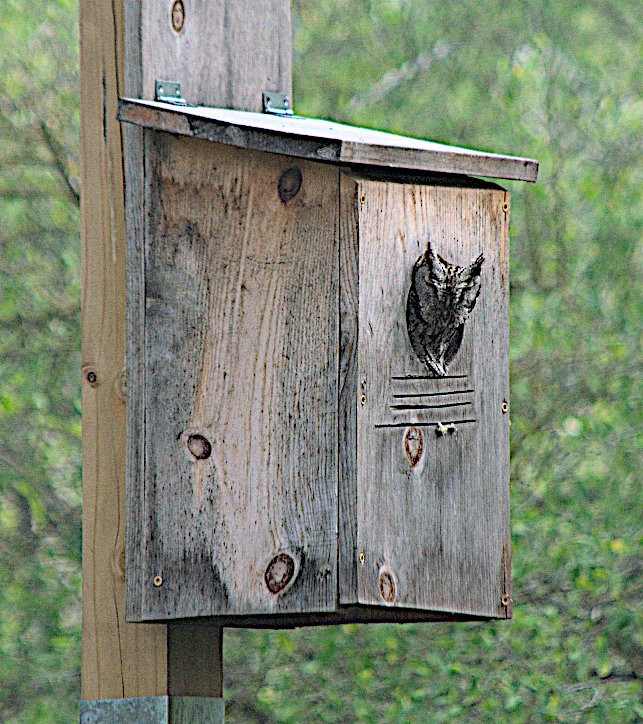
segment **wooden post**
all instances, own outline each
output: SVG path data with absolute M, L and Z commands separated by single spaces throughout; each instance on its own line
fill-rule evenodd
M 133 721 L 221 721 L 223 712 L 221 650 L 222 628 L 192 624 L 130 624 L 125 622 L 125 541 L 126 379 L 124 157 L 131 173 L 141 166 L 139 129 L 130 129 L 124 135 L 116 118 L 118 96 L 153 97 L 155 79 L 179 81 L 188 102 L 260 111 L 262 91 L 291 92 L 290 6 L 288 0 L 166 0 L 80 0 L 81 85 L 83 336 L 83 639 L 81 720 L 94 722 Z M 138 372 L 130 369 L 128 398 L 132 401 L 132 380 Z M 134 182 L 128 192 L 137 193 Z

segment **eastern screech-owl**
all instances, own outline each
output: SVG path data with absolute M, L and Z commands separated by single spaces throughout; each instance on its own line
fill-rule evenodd
M 449 263 L 434 253 L 428 241 L 426 250 L 417 260 L 413 267 L 411 284 L 407 301 L 406 315 L 408 335 L 413 349 L 420 360 L 437 376 L 446 376 L 449 365 L 459 350 L 463 336 L 465 322 L 473 309 L 480 291 L 483 256 L 478 256 L 470 265 L 462 267 Z

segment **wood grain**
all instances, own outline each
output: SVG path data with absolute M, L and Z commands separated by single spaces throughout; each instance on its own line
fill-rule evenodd
M 142 250 L 144 168 L 143 133 L 131 127 L 122 133 L 116 118 L 118 97 L 124 95 L 141 96 L 152 88 L 155 79 L 181 74 L 185 94 L 198 101 L 258 111 L 263 90 L 290 91 L 290 3 L 280 0 L 233 7 L 224 2 L 186 2 L 187 20 L 185 30 L 172 46 L 164 35 L 169 27 L 166 3 L 117 0 L 113 2 L 80 0 L 81 87 L 83 310 L 83 627 L 82 695 L 85 700 L 164 695 L 168 690 L 166 625 L 125 624 L 125 372 L 125 265 L 130 279 L 142 280 L 143 264 Z M 140 412 L 145 384 L 141 339 L 129 334 L 127 358 L 139 361 L 128 368 L 128 464 L 135 479 L 144 466 L 137 443 L 143 433 Z M 131 294 L 137 283 L 130 284 L 127 329 L 140 329 L 144 315 L 144 297 Z M 127 260 L 125 254 L 125 218 L 123 204 L 123 154 L 128 183 L 130 229 Z M 216 24 L 227 36 L 214 46 L 209 29 Z M 252 46 L 255 63 L 239 62 Z M 196 58 L 209 73 L 200 75 L 194 72 Z M 221 670 L 210 661 L 210 671 L 216 670 L 220 688 Z M 96 374 L 96 383 L 86 379 L 91 371 Z M 127 567 L 141 564 L 129 557 Z
M 226 0 L 184 0 L 185 22 L 182 32 L 177 33 L 171 28 L 170 2 L 127 0 L 134 6 L 139 6 L 143 65 L 142 74 L 142 98 L 154 99 L 155 79 L 181 82 L 183 96 L 189 103 L 212 105 L 242 110 L 259 111 L 262 107 L 262 93 L 267 90 L 291 94 L 291 38 L 290 3 L 283 0 L 235 0 L 234 4 Z
M 422 186 L 359 180 L 359 318 L 358 395 L 363 395 L 357 409 L 357 545 L 361 563 L 358 567 L 358 601 L 363 604 L 397 606 L 505 618 L 508 609 L 501 605 L 507 570 L 503 549 L 508 550 L 509 520 L 508 416 L 502 412 L 502 402 L 508 399 L 508 287 L 507 272 L 508 196 L 503 190 Z M 434 378 L 413 352 L 406 331 L 405 310 L 412 266 L 425 249 L 429 237 L 434 250 L 448 261 L 463 266 L 483 253 L 482 291 L 465 329 L 464 341 L 445 378 Z M 422 439 L 422 458 L 414 467 L 404 449 L 408 430 L 412 440 Z M 457 433 L 438 436 L 437 423 L 456 423 Z
M 279 116 L 261 113 L 249 113 L 210 107 L 183 107 L 125 97 L 119 106 L 119 116 L 123 121 L 150 128 L 250 149 L 270 151 L 316 160 L 348 164 L 443 173 L 464 174 L 536 182 L 539 164 L 534 160 L 466 149 L 318 119 Z
M 339 526 L 338 579 L 339 583 L 338 598 L 340 605 L 357 604 L 357 464 L 356 455 L 357 451 L 358 351 L 359 252 L 359 243 L 357 182 L 351 175 L 342 172 L 340 179 L 340 368 L 338 391 L 339 413 L 339 491 L 338 498 Z
M 117 698 L 165 693 L 166 675 L 165 627 L 137 626 L 125 623 L 124 578 L 125 517 L 125 400 L 122 388 L 125 357 L 125 230 L 120 126 L 115 118 L 119 91 L 123 93 L 123 25 L 119 3 L 80 2 L 81 71 L 82 203 L 83 347 L 83 612 L 82 695 L 84 699 Z M 90 371 L 97 376 L 93 385 L 87 380 Z
M 337 464 L 338 294 L 337 207 L 338 170 L 331 167 L 148 132 L 146 163 L 146 248 L 144 291 L 146 306 L 145 335 L 145 477 L 131 480 L 130 505 L 139 507 L 140 529 L 127 538 L 131 560 L 141 562 L 128 579 L 131 618 L 148 620 L 215 615 L 334 610 L 337 593 Z M 282 554 L 290 556 L 296 565 L 292 584 L 276 595 L 265 584 L 269 561 Z M 279 198 L 279 178 L 295 164 L 302 174 L 301 190 L 286 203 Z M 190 439 L 197 435 L 207 440 L 210 454 L 199 460 L 189 453 Z

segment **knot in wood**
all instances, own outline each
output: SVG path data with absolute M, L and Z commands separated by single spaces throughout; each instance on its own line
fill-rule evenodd
M 289 555 L 285 553 L 280 553 L 272 559 L 267 568 L 264 577 L 267 588 L 273 594 L 277 594 L 284 590 L 293 578 L 295 570 L 295 563 L 293 558 Z
M 178 35 L 183 30 L 185 19 L 185 9 L 182 0 L 177 0 L 172 4 L 171 13 L 171 22 L 172 28 Z
M 391 572 L 385 570 L 380 573 L 379 580 L 379 584 L 380 594 L 383 600 L 388 603 L 393 603 L 396 596 L 396 587 L 395 580 Z
M 281 175 L 278 182 L 278 194 L 281 201 L 285 204 L 297 196 L 302 186 L 302 174 L 299 168 L 293 167 L 284 171 Z
M 189 436 L 187 443 L 187 446 L 191 454 L 198 460 L 203 460 L 210 457 L 212 450 L 211 443 L 203 436 L 199 434 Z
M 404 449 L 411 468 L 415 468 L 421 459 L 424 447 L 424 442 L 422 430 L 415 427 L 408 427 L 404 436 Z

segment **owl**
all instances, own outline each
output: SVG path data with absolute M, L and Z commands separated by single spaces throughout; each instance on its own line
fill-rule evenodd
M 414 352 L 436 377 L 446 376 L 450 364 L 459 350 L 463 337 L 465 322 L 475 306 L 480 290 L 483 255 L 478 256 L 470 265 L 462 267 L 449 263 L 433 252 L 429 241 L 426 249 L 413 266 L 411 282 L 407 300 L 406 315 L 408 336 Z

